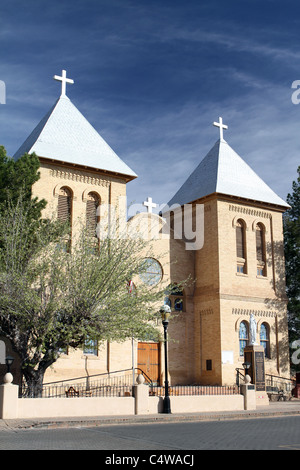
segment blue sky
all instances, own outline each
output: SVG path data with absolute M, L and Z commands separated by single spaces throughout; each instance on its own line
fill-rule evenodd
M 221 116 L 229 127 L 224 136 L 231 146 L 279 196 L 285 199 L 297 174 L 297 167 L 300 163 L 300 106 L 292 103 L 292 82 L 300 79 L 300 4 L 290 0 L 146 0 L 0 0 L 0 79 L 6 84 L 6 104 L 0 104 L 0 145 L 4 145 L 12 156 L 60 95 L 60 84 L 52 79 L 66 68 L 68 77 L 74 79 L 75 84 L 67 86 L 67 95 L 113 149 L 140 176 L 127 186 L 128 202 L 142 203 L 149 195 L 159 204 L 167 203 L 219 138 L 218 130 L 211 124 Z

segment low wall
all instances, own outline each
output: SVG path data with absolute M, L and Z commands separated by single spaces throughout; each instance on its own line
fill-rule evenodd
M 244 410 L 244 395 L 216 395 L 214 396 L 171 396 L 170 399 L 171 413 L 196 413 L 218 411 L 237 411 Z M 161 413 L 163 408 L 163 397 L 149 397 L 148 406 L 149 414 Z
M 201 412 L 222 411 L 229 411 L 244 410 L 244 397 L 241 395 L 218 395 L 214 396 L 177 396 L 171 397 L 171 409 L 173 413 L 181 413 L 183 409 L 185 413 Z
M 75 398 L 28 398 L 18 399 L 18 418 L 47 418 L 54 417 L 58 418 L 65 417 L 88 417 L 99 416 L 122 415 L 135 415 L 135 401 L 133 397 L 120 397 L 116 398 L 110 397 L 105 398 L 103 397 L 77 397 Z
M 80 417 L 84 416 L 89 417 L 98 416 L 148 414 L 154 414 L 161 413 L 163 408 L 163 397 L 149 397 L 147 405 L 144 401 L 144 408 L 135 414 L 135 398 L 131 397 L 99 398 L 88 397 L 86 398 L 30 398 L 18 399 L 18 418 L 39 418 L 62 417 Z M 172 413 L 192 413 L 218 411 L 233 411 L 244 410 L 244 398 L 242 395 L 220 396 L 178 396 L 170 397 L 171 409 Z
M 149 389 L 147 385 L 140 384 L 134 387 L 134 397 L 99 397 L 45 398 L 18 398 L 18 386 L 11 383 L 7 383 L 0 386 L 0 419 L 25 419 L 75 417 L 116 416 L 140 414 L 138 415 L 157 414 L 163 412 L 163 397 L 153 396 L 149 396 Z M 238 394 L 230 395 L 170 396 L 171 413 L 195 413 L 219 411 L 236 411 L 256 408 L 255 394 L 255 390 L 249 390 L 245 385 L 242 396 Z

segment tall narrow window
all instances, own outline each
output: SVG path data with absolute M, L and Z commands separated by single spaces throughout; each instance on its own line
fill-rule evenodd
M 240 323 L 239 332 L 239 347 L 240 353 L 239 351 L 240 356 L 243 356 L 244 354 L 244 349 L 247 345 L 248 341 L 248 326 L 247 322 L 244 322 L 244 321 Z
M 59 192 L 58 199 L 58 219 L 62 220 L 62 221 L 71 223 L 72 203 L 72 195 L 70 189 L 65 187 L 62 187 Z
M 260 330 L 260 345 L 264 347 L 264 354 L 266 358 L 270 358 L 270 350 L 269 331 L 269 325 L 266 323 L 262 323 Z
M 69 223 L 71 229 L 72 221 L 72 193 L 70 189 L 66 187 L 62 187 L 59 191 L 58 198 L 58 219 L 64 222 Z M 70 252 L 71 246 L 71 232 L 66 238 L 60 248 L 67 252 Z
M 263 225 L 261 224 L 257 224 L 256 227 L 256 248 L 257 270 L 257 275 L 260 276 L 266 276 L 266 261 L 265 240 L 265 230 Z
M 86 208 L 86 225 L 87 229 L 90 234 L 90 235 L 95 237 L 97 236 L 96 232 L 97 224 L 98 223 L 100 218 L 98 213 L 98 209 L 100 204 L 100 199 L 98 195 L 96 193 L 90 192 L 87 197 Z
M 236 245 L 237 267 L 237 272 L 240 273 L 246 274 L 247 272 L 246 248 L 246 235 L 245 222 L 240 219 L 239 219 L 236 224 Z

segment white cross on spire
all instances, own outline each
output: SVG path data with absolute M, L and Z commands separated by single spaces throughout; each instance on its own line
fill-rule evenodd
M 74 80 L 66 78 L 66 70 L 62 70 L 62 76 L 53 75 L 55 76 L 53 78 L 58 81 L 62 81 L 61 96 L 65 96 L 66 94 L 66 83 L 74 84 Z
M 147 201 L 146 201 L 142 204 L 147 207 L 147 211 L 148 213 L 152 213 L 152 208 L 156 207 L 156 204 L 152 202 L 152 198 L 150 197 L 148 197 Z
M 214 122 L 213 125 L 220 128 L 220 139 L 221 141 L 224 140 L 223 137 L 223 129 L 228 129 L 228 126 L 223 124 L 222 117 L 219 117 L 219 122 Z

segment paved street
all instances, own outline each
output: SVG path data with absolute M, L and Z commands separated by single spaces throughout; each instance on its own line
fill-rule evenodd
M 115 425 L 105 425 L 89 427 L 79 427 L 47 429 L 36 428 L 30 429 L 9 429 L 0 431 L 0 450 L 24 449 L 29 450 L 47 449 L 84 450 L 151 450 L 166 451 L 170 454 L 175 451 L 189 450 L 193 451 L 204 450 L 300 450 L 300 416 L 294 416 L 216 421 L 159 423 Z

